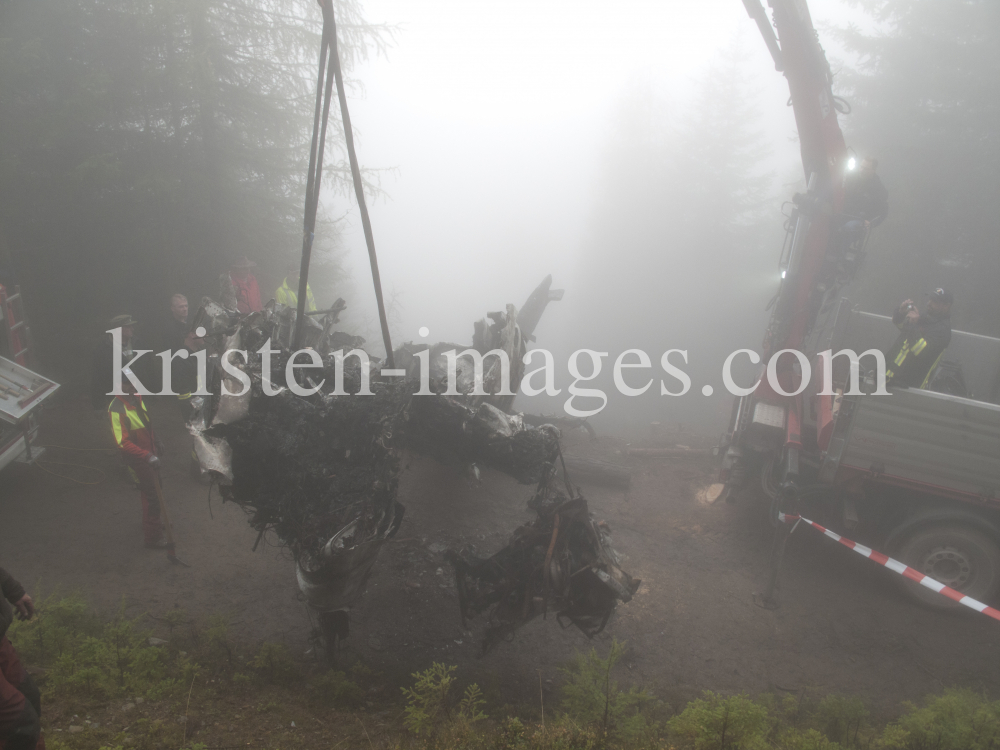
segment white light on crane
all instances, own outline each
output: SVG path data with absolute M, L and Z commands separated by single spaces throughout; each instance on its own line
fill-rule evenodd
M 786 275 L 786 271 L 782 269 L 781 274 L 781 278 L 784 279 L 785 279 Z
M 857 161 L 856 163 L 856 158 L 852 156 L 848 159 L 847 166 L 848 171 L 853 171 L 856 167 Z

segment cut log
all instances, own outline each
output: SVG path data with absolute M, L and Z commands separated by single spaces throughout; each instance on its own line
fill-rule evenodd
M 706 449 L 695 449 L 675 447 L 671 448 L 630 448 L 625 449 L 628 456 L 638 457 L 702 457 L 710 455 L 710 451 Z
M 627 468 L 600 460 L 568 456 L 564 458 L 571 483 L 587 483 L 621 489 L 629 489 L 631 481 L 631 473 Z
M 551 415 L 523 413 L 522 417 L 525 423 L 537 427 L 547 424 L 551 424 L 562 430 L 566 430 L 576 428 L 582 428 L 586 430 L 592 440 L 596 440 L 597 436 L 596 431 L 585 418 L 569 417 L 562 417 Z

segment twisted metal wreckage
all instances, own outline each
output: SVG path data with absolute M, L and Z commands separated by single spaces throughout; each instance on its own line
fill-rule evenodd
M 298 384 L 309 389 L 323 382 L 320 392 L 304 397 L 267 382 L 274 396 L 265 395 L 260 348 L 271 340 L 270 373 L 285 373 L 296 310 L 270 302 L 263 312 L 242 316 L 206 299 L 195 323 L 206 328 L 210 343 L 209 396 L 188 425 L 202 468 L 214 473 L 224 499 L 241 505 L 260 538 L 270 529 L 295 555 L 299 588 L 319 621 L 322 640 L 331 659 L 338 641 L 349 634 L 349 610 L 360 600 L 381 546 L 398 531 L 405 509 L 396 501 L 402 453 L 406 450 L 438 454 L 446 450 L 469 462 L 483 462 L 537 488 L 528 503 L 538 518 L 516 529 L 505 547 L 489 558 L 478 557 L 472 547 L 445 553 L 455 572 L 463 622 L 488 612 L 483 651 L 512 636 L 517 627 L 552 609 L 563 628 L 573 624 L 590 637 L 603 630 L 618 601 L 629 602 L 640 583 L 622 570 L 606 524 L 595 522 L 579 489 L 571 485 L 561 455 L 559 430 L 553 425 L 529 426 L 521 414 L 511 413 L 514 395 L 500 395 L 500 358 L 489 357 L 479 395 L 474 394 L 474 369 L 469 356 L 457 360 L 457 395 L 443 395 L 447 384 L 447 352 L 466 348 L 449 344 L 407 344 L 394 351 L 395 371 L 382 370 L 383 362 L 373 357 L 365 373 L 359 356 L 343 357 L 365 340 L 335 330 L 344 302 L 309 318 L 304 343 L 322 357 L 322 368 L 295 370 Z M 520 383 L 525 346 L 548 301 L 561 297 L 547 277 L 519 312 L 513 305 L 476 323 L 472 347 L 482 354 L 500 348 L 509 355 L 511 383 Z M 238 379 L 220 367 L 222 355 L 249 377 L 251 386 L 244 395 L 226 395 L 243 391 Z M 422 358 L 429 361 L 428 387 L 435 395 L 417 395 Z M 367 378 L 373 395 L 357 396 Z M 248 351 L 248 362 L 234 354 L 230 350 Z

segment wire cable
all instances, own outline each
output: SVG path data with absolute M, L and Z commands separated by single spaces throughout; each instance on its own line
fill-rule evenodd
M 81 485 L 96 485 L 102 483 L 106 479 L 106 475 L 104 471 L 98 468 L 86 465 L 66 462 L 55 462 L 36 460 L 31 463 L 43 471 L 51 475 L 68 480 Z M 94 481 L 89 481 L 80 479 L 53 471 L 47 468 L 42 464 L 47 464 L 51 466 L 63 466 L 74 467 L 98 473 L 101 477 Z
M 83 464 L 36 459 L 31 463 L 50 475 L 68 480 L 77 484 L 88 486 L 96 485 L 104 482 L 107 476 L 103 469 Z M 45 465 L 52 466 L 61 466 L 72 467 L 99 474 L 100 478 L 94 481 L 80 479 L 48 469 Z M 102 452 L 113 453 L 117 450 L 110 448 L 89 448 L 54 445 L 46 445 L 32 445 L 33 448 L 91 452 L 97 451 Z
M 117 448 L 110 448 L 106 447 L 102 448 L 87 448 L 52 445 L 39 445 L 32 443 L 32 448 L 60 449 L 64 450 L 85 451 L 105 451 L 111 453 L 117 452 Z

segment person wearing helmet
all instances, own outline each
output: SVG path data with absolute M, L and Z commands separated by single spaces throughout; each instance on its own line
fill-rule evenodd
M 901 330 L 893 346 L 886 354 L 886 385 L 926 389 L 931 376 L 951 338 L 951 328 L 950 313 L 954 295 L 942 288 L 937 288 L 931 294 L 924 312 L 920 312 L 912 300 L 905 300 L 897 309 L 893 317 L 894 324 Z
M 155 472 L 159 471 L 162 445 L 153 430 L 148 412 L 141 396 L 136 390 L 129 377 L 131 371 L 126 366 L 122 371 L 122 395 L 115 395 L 108 407 L 111 428 L 122 459 L 136 478 L 141 500 L 144 543 L 147 548 L 157 549 L 165 547 L 163 528 L 156 484 L 158 477 Z
M 94 354 L 92 365 L 90 388 L 91 404 L 95 410 L 105 410 L 113 398 L 114 379 L 115 345 L 114 339 L 110 331 L 117 328 L 121 328 L 121 363 L 128 363 L 132 360 L 134 351 L 138 348 L 135 333 L 138 323 L 131 315 L 121 314 L 107 322 L 107 331 L 103 336 Z M 152 382 L 150 367 L 154 361 L 151 352 L 140 356 L 135 363 L 136 374 L 140 382 L 147 386 Z

